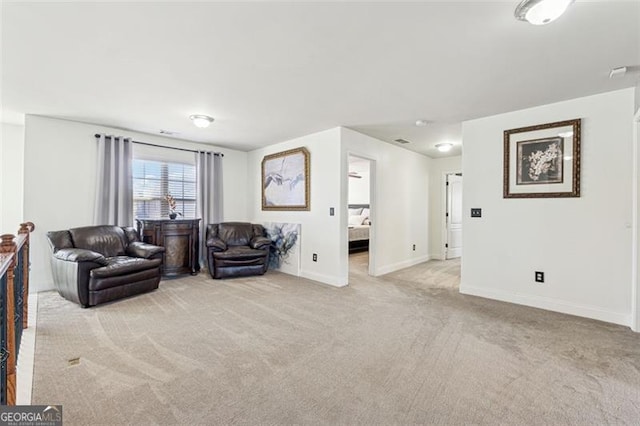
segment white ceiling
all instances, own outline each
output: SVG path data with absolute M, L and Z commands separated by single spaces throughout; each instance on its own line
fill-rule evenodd
M 111 2 L 2 2 L 2 82 L 1 103 L 4 122 L 22 122 L 24 114 L 39 114 L 157 134 L 161 128 L 179 133 L 175 136 L 245 151 L 337 126 L 346 126 L 389 142 L 401 137 L 412 142 L 405 147 L 437 158 L 435 144 L 448 141 L 457 145 L 452 154 L 460 153 L 461 121 L 631 86 L 637 83 L 638 72 L 612 81 L 607 76 L 612 67 L 640 65 L 640 1 L 575 2 L 564 16 L 550 25 L 538 27 L 514 20 L 513 13 L 518 0 L 495 2 L 263 2 Z M 189 114 L 209 114 L 217 119 L 208 129 L 197 129 L 188 121 Z M 429 127 L 415 127 L 416 119 L 429 120 Z

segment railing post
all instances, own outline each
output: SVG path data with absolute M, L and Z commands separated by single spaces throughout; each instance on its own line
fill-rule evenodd
M 30 233 L 34 231 L 35 225 L 31 222 L 20 223 L 20 228 L 17 234 L 26 234 L 26 237 L 23 249 L 23 272 L 22 270 L 23 278 L 23 313 L 22 317 L 23 323 L 23 329 L 28 328 L 28 308 L 29 286 L 30 250 Z
M 14 270 L 16 262 L 16 243 L 14 242 L 15 236 L 11 234 L 0 235 L 0 253 L 13 253 L 14 255 L 7 271 L 6 304 L 6 336 L 8 356 L 6 363 L 7 390 L 6 401 L 7 405 L 15 405 L 16 401 L 16 358 L 15 335 L 15 304 L 14 281 Z

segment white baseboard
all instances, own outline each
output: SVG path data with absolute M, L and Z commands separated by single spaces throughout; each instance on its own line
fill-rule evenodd
M 321 274 L 314 272 L 303 270 L 300 271 L 300 276 L 311 280 L 316 281 L 336 287 L 343 287 L 348 285 L 348 280 L 345 278 L 328 275 Z
M 32 401 L 32 391 L 35 351 L 35 340 L 37 325 L 37 309 L 38 293 L 30 293 L 28 301 L 28 328 L 24 329 L 23 331 L 16 369 L 17 382 L 16 387 L 16 405 L 31 405 Z
M 632 323 L 631 314 L 625 314 L 604 310 L 598 307 L 577 304 L 547 297 L 523 294 L 511 293 L 500 290 L 491 289 L 468 286 L 461 283 L 460 288 L 460 293 L 522 305 L 588 318 L 630 327 Z
M 376 276 L 384 275 L 392 272 L 419 264 L 427 261 L 431 259 L 431 255 L 426 255 L 417 258 L 409 259 L 389 265 L 384 266 L 376 268 L 375 275 Z

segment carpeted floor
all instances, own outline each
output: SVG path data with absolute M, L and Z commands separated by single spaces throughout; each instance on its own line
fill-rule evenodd
M 433 261 L 378 278 L 366 276 L 366 256 L 351 262 L 351 286 L 339 289 L 274 272 L 255 278 L 214 281 L 204 274 L 162 282 L 159 291 L 90 309 L 82 309 L 51 292 L 39 296 L 33 404 L 62 404 L 66 425 L 131 424 L 368 424 L 528 424 L 578 425 L 637 424 L 640 418 L 640 337 L 624 327 L 458 294 L 459 261 Z

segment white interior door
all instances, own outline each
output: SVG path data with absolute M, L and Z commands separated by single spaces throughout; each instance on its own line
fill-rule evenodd
M 446 216 L 447 234 L 446 259 L 451 259 L 460 257 L 462 253 L 462 174 L 451 174 L 447 176 L 447 209 Z

